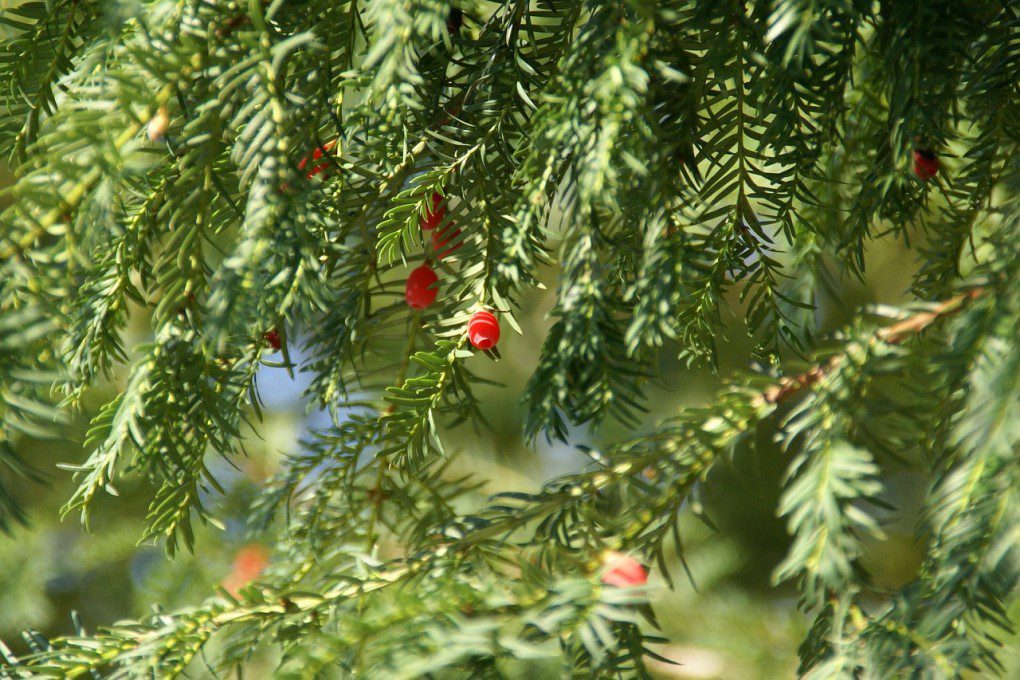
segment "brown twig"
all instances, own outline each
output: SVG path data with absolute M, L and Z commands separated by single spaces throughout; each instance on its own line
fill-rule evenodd
M 878 330 L 874 337 L 879 341 L 890 344 L 898 344 L 907 338 L 918 334 L 937 321 L 958 312 L 971 301 L 984 293 L 983 289 L 975 288 L 938 304 L 930 310 L 913 315 L 897 323 Z M 775 404 L 792 395 L 817 383 L 842 363 L 844 359 L 844 354 L 837 354 L 824 363 L 815 366 L 805 372 L 795 376 L 783 377 L 775 384 L 764 390 L 759 401 L 764 404 Z

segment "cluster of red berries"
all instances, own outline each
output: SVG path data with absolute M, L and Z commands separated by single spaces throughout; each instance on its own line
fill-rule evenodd
M 421 230 L 431 233 L 431 242 L 436 259 L 441 260 L 459 248 L 462 243 L 456 242 L 450 245 L 451 241 L 456 241 L 462 232 L 452 224 L 439 229 L 446 215 L 445 203 L 440 193 L 433 193 L 432 204 L 420 221 Z M 408 277 L 405 287 L 405 300 L 410 307 L 419 310 L 427 308 L 435 301 L 438 291 L 438 274 L 427 264 L 423 264 L 412 271 Z M 468 323 L 468 338 L 472 345 L 484 351 L 493 348 L 500 338 L 500 328 L 496 317 L 489 311 L 481 310 L 474 313 Z
M 460 237 L 461 231 L 452 223 L 440 229 L 446 217 L 447 210 L 443 196 L 436 191 L 431 198 L 431 205 L 420 221 L 421 230 L 429 233 L 434 256 L 439 262 L 461 247 Z M 419 310 L 429 307 L 436 299 L 438 292 L 438 275 L 427 263 L 412 270 L 405 284 L 405 300 L 410 307 Z M 473 346 L 482 350 L 492 349 L 499 340 L 500 328 L 496 317 L 489 311 L 481 310 L 473 314 L 468 324 L 468 337 Z M 309 166 L 309 160 L 314 164 L 306 175 L 310 179 L 329 170 L 330 162 L 318 162 L 329 154 L 337 143 L 333 140 L 314 150 L 311 157 L 302 159 L 297 168 L 303 171 Z M 264 334 L 265 340 L 273 350 L 278 351 L 281 346 L 279 334 L 275 328 Z

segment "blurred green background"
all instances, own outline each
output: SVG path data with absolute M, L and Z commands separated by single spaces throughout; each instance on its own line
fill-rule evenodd
M 246 537 L 245 518 L 258 487 L 278 469 L 283 455 L 294 451 L 303 432 L 329 423 L 321 414 L 306 412 L 301 374 L 292 380 L 284 370 L 266 367 L 259 379 L 266 417 L 245 445 L 250 455 L 234 468 L 222 461 L 213 462 L 228 495 L 209 500 L 225 523 L 225 531 L 209 527 L 198 533 L 196 553 L 169 562 L 160 546 L 137 545 L 150 490 L 137 483 L 119 483 L 120 496 L 101 498 L 94 512 L 92 535 L 84 533 L 74 515 L 60 521 L 59 510 L 72 491 L 71 474 L 55 467 L 59 463 L 79 463 L 87 454 L 80 445 L 90 412 L 79 417 L 64 441 L 20 441 L 20 452 L 47 478 L 44 484 L 18 481 L 14 492 L 31 517 L 31 526 L 0 537 L 0 638 L 19 654 L 26 649 L 19 632 L 30 627 L 48 636 L 74 632 L 71 613 L 76 611 L 87 631 L 122 618 L 146 615 L 157 602 L 168 609 L 198 602 L 211 594 L 216 584 L 236 585 L 258 571 L 265 548 L 272 551 L 272 536 L 253 546 Z M 694 578 L 693 586 L 678 569 L 675 591 L 669 591 L 656 573 L 655 609 L 665 634 L 674 641 L 662 652 L 684 665 L 656 667 L 663 678 L 781 678 L 795 675 L 797 647 L 808 621 L 796 608 L 796 594 L 788 587 L 771 587 L 770 575 L 788 547 L 785 526 L 774 516 L 785 460 L 763 433 L 760 447 L 717 469 L 704 490 L 705 509 L 720 530 L 716 533 L 694 518 L 685 521 L 686 556 Z M 533 292 L 521 307 L 525 336 L 510 335 L 501 343 L 502 361 L 494 364 L 478 356 L 472 360 L 505 388 L 485 387 L 478 392 L 491 429 L 463 426 L 446 433 L 450 450 L 459 452 L 449 474 L 471 473 L 494 481 L 473 499 L 480 503 L 489 492 L 536 489 L 549 477 L 577 469 L 586 462 L 574 449 L 540 442 L 530 449 L 523 441 L 521 395 L 537 359 L 555 289 L 555 270 L 543 272 L 548 290 Z M 924 548 L 912 537 L 917 509 L 927 483 L 923 476 L 902 466 L 887 465 L 888 501 L 898 509 L 885 518 L 888 540 L 870 545 L 866 563 L 882 587 L 897 587 L 913 577 Z M 709 399 L 727 375 L 747 368 L 751 347 L 740 327 L 738 309 L 721 352 L 720 375 L 684 369 L 664 351 L 659 378 L 648 386 L 650 410 L 641 428 L 651 428 L 658 419 Z M 823 300 L 816 318 L 822 331 L 838 328 L 858 309 L 871 302 L 894 303 L 905 301 L 914 258 L 898 241 L 877 241 L 869 254 L 869 280 L 840 282 L 839 301 Z M 636 433 L 611 422 L 595 432 L 577 431 L 573 443 L 604 444 Z M 130 348 L 148 339 L 148 320 L 137 314 L 124 345 Z M 92 409 L 112 397 L 119 385 L 112 384 L 96 390 L 91 399 Z M 1007 653 L 1007 673 L 1020 678 L 1020 654 Z M 267 658 L 246 677 L 271 677 L 272 661 Z M 299 337 L 302 329 L 290 329 L 290 337 Z

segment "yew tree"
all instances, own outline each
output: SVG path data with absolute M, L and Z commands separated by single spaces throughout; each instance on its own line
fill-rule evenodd
M 248 529 L 278 535 L 264 575 L 239 590 L 214 592 L 202 603 L 52 639 L 30 633 L 28 654 L 0 647 L 0 675 L 16 678 L 231 676 L 257 648 L 275 650 L 279 677 L 498 678 L 513 659 L 536 663 L 542 677 L 645 677 L 660 652 L 652 585 L 684 579 L 682 518 L 704 514 L 701 493 L 714 468 L 740 464 L 734 452 L 778 441 L 787 469 L 777 510 L 791 537 L 773 580 L 795 585 L 810 629 L 800 649 L 801 673 L 810 678 L 944 678 L 997 673 L 1020 568 L 1020 349 L 1020 212 L 1020 5 L 1000 0 L 17 0 L 0 8 L 0 149 L 14 174 L 0 222 L 0 529 L 26 519 L 12 489 L 36 468 L 21 446 L 30 438 L 72 436 L 67 423 L 89 421 L 80 456 L 48 475 L 74 475 L 76 489 L 63 510 L 88 526 L 94 503 L 131 479 L 150 488 L 143 540 L 161 544 L 169 555 L 204 550 L 196 525 L 218 523 L 216 462 L 244 458 L 243 433 L 261 426 L 259 373 L 269 366 L 309 377 L 306 402 L 332 416 L 330 426 L 309 433 L 248 510 Z M 453 421 L 485 427 L 478 388 L 512 336 L 542 334 L 541 350 L 522 394 L 525 439 L 568 442 L 586 453 L 588 465 L 529 492 L 502 493 L 474 506 L 460 501 L 483 481 L 451 474 L 444 432 Z M 914 526 L 924 559 L 905 586 L 877 585 L 860 556 L 883 533 L 886 471 L 917 466 L 928 481 Z M 842 305 L 832 281 L 868 275 L 868 250 L 879 237 L 907 243 L 916 269 L 905 304 L 867 307 L 837 333 L 818 327 L 821 305 Z M 664 379 L 663 357 L 712 369 L 733 316 L 755 348 L 736 375 L 721 370 L 715 399 L 653 424 L 646 417 L 648 387 Z M 520 323 L 525 296 L 551 279 L 556 293 L 547 330 Z M 633 435 L 596 447 L 588 435 L 608 421 L 625 424 Z M 141 346 L 126 343 L 125 327 L 141 319 L 149 333 Z M 100 385 L 115 386 L 115 397 L 96 410 L 89 403 Z

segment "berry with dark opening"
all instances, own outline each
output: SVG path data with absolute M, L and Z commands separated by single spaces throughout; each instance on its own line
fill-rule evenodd
M 500 337 L 500 326 L 495 316 L 489 311 L 482 310 L 474 313 L 469 321 L 467 330 L 469 340 L 473 346 L 481 350 L 488 350 L 496 345 Z
M 463 245 L 463 241 L 459 239 L 461 233 L 460 229 L 451 224 L 444 229 L 434 231 L 431 236 L 432 246 L 438 260 L 442 260 L 453 253 Z M 453 245 L 446 246 L 454 241 Z
M 428 209 L 425 216 L 421 218 L 420 225 L 423 230 L 432 230 L 440 224 L 446 215 L 445 201 L 439 193 L 433 193 L 432 198 L 432 207 Z
M 314 150 L 311 158 L 312 162 L 317 161 L 333 149 L 336 143 L 335 139 Z M 330 163 L 326 162 L 314 166 L 307 174 L 307 178 L 311 179 L 320 173 L 322 173 L 329 169 Z M 298 167 L 299 170 L 304 170 L 308 164 L 308 158 L 306 157 L 299 162 Z
M 277 329 L 274 328 L 264 333 L 263 338 L 274 351 L 279 351 L 282 346 L 281 338 Z
M 933 151 L 919 148 L 913 151 L 913 168 L 915 175 L 925 182 L 934 177 L 939 172 L 940 164 L 937 156 Z
M 422 265 L 412 271 L 408 277 L 405 288 L 405 299 L 408 305 L 415 309 L 424 309 L 431 305 L 435 300 L 438 292 L 437 288 L 438 276 L 429 265 Z
M 605 571 L 601 579 L 603 583 L 619 587 L 631 587 L 644 585 L 647 581 L 648 577 L 647 571 L 644 566 L 633 557 L 614 551 L 606 554 L 603 562 Z

